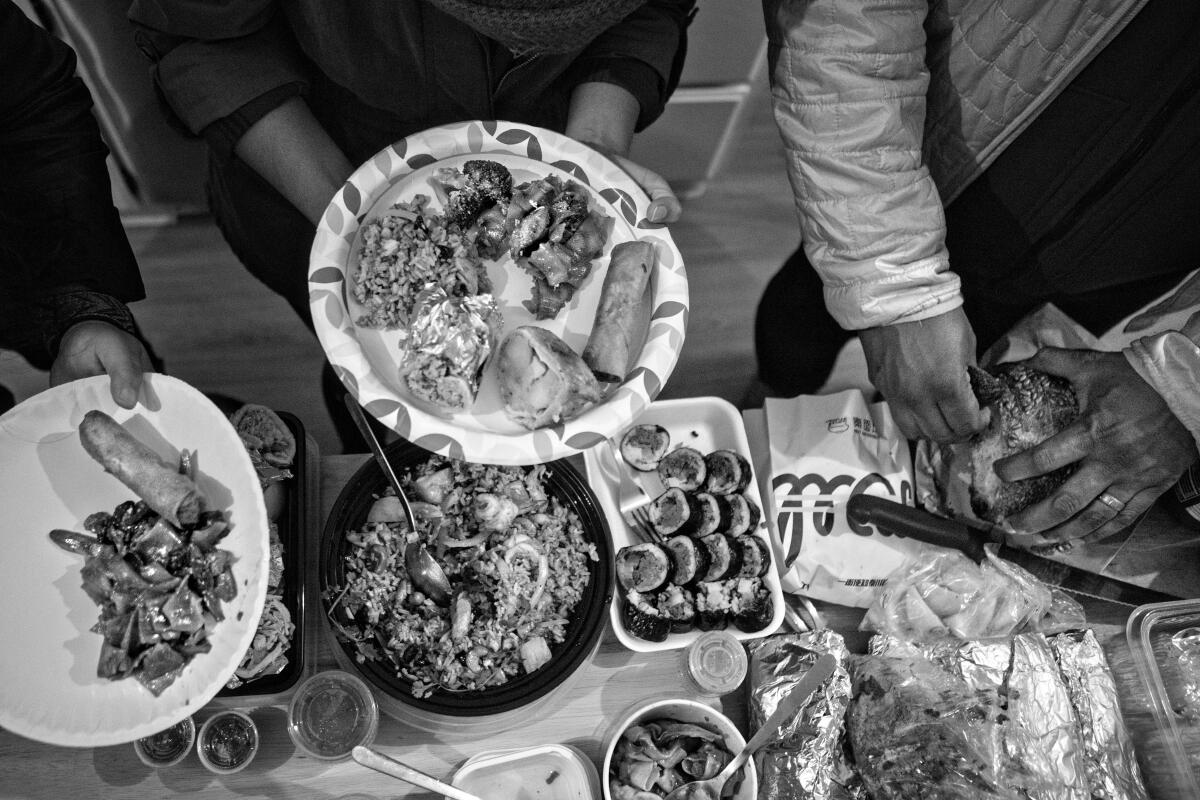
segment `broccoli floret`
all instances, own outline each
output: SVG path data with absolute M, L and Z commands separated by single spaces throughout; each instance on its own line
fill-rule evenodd
M 448 197 L 445 213 L 448 221 L 459 225 L 464 228 L 471 226 L 485 205 L 485 199 L 474 186 L 468 186 L 451 192 Z
M 464 163 L 462 169 L 464 173 L 470 180 L 470 184 L 485 198 L 493 202 L 506 202 L 511 198 L 513 185 L 512 176 L 508 169 L 498 162 L 487 160 L 472 160 Z

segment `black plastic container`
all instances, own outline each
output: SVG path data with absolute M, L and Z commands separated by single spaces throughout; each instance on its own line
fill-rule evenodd
M 590 578 L 565 633 L 564 641 L 552 647 L 552 661 L 530 674 L 521 675 L 500 686 L 472 692 L 437 693 L 425 698 L 413 697 L 411 682 L 397 676 L 390 664 L 373 661 L 358 663 L 353 645 L 340 640 L 330 631 L 331 645 L 341 650 L 339 661 L 363 678 L 376 692 L 424 713 L 462 718 L 490 716 L 521 708 L 542 698 L 563 683 L 590 657 L 605 627 L 613 590 L 613 551 L 606 518 L 589 486 L 579 472 L 565 459 L 547 464 L 547 492 L 578 514 L 589 541 L 595 545 L 598 561 L 589 562 Z M 328 613 L 328 602 L 323 596 L 327 587 L 342 585 L 346 533 L 361 527 L 374 500 L 385 491 L 388 481 L 372 458 L 352 476 L 334 504 L 323 531 L 320 551 L 321 607 L 323 617 Z M 388 446 L 385 453 L 400 477 L 432 456 L 429 452 L 403 439 Z
M 280 594 L 295 627 L 290 648 L 287 652 L 288 664 L 281 672 L 251 680 L 234 689 L 222 688 L 215 698 L 235 700 L 237 706 L 252 705 L 269 696 L 281 694 L 295 688 L 306 669 L 306 641 L 304 575 L 303 567 L 306 554 L 305 532 L 308 524 L 305 493 L 307 453 L 304 429 L 298 418 L 287 412 L 276 411 L 296 439 L 296 453 L 292 465 L 288 468 L 293 477 L 283 482 L 285 500 L 282 513 L 276 522 L 283 547 L 283 574 Z

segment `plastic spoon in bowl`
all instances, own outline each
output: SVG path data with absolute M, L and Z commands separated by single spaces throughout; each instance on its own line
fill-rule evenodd
M 364 746 L 356 746 L 352 752 L 352 757 L 357 763 L 424 789 L 434 792 L 452 800 L 482 800 L 477 796 L 448 784 Z
M 767 741 L 783 723 L 796 712 L 816 689 L 832 675 L 836 665 L 835 657 L 828 653 L 821 656 L 800 682 L 779 703 L 776 709 L 764 722 L 755 734 L 721 772 L 712 778 L 686 783 L 670 792 L 664 800 L 718 800 L 725 785 L 745 764 L 749 757 Z
M 406 546 L 404 555 L 405 567 L 415 586 L 437 604 L 444 606 L 449 604 L 451 597 L 451 585 L 443 569 L 420 542 L 411 542 Z M 400 481 L 387 458 L 382 447 L 361 407 L 353 396 L 348 393 L 344 397 L 344 402 L 360 432 L 369 445 L 376 461 L 386 476 L 401 506 L 410 530 L 417 531 L 414 514 Z

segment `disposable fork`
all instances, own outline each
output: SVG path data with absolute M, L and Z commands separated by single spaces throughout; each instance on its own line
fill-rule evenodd
M 650 520 L 649 509 L 650 498 L 631 476 L 627 467 L 621 461 L 619 453 L 610 445 L 609 456 L 614 462 L 615 470 L 619 478 L 618 503 L 622 516 L 628 527 L 644 541 L 657 542 L 661 539 Z

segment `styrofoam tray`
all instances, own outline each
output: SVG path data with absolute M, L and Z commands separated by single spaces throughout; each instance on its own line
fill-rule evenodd
M 547 797 L 556 800 L 597 800 L 601 795 L 600 781 L 596 768 L 583 752 L 571 745 L 554 744 L 535 747 L 499 750 L 477 754 L 466 761 L 454 774 L 451 784 L 493 800 L 540 800 Z
M 734 450 L 754 462 L 741 416 L 734 406 L 721 398 L 702 397 L 653 402 L 632 424 L 658 424 L 667 429 L 671 437 L 671 449 L 685 444 L 704 453 L 717 449 Z M 613 538 L 613 553 L 640 540 L 624 523 L 618 503 L 620 476 L 615 470 L 623 469 L 630 473 L 650 498 L 664 491 L 655 474 L 639 474 L 611 455 L 625 430 L 621 430 L 614 439 L 585 451 L 584 456 L 589 482 L 606 515 Z M 638 638 L 626 631 L 621 618 L 621 592 L 616 590 L 610 608 L 610 620 L 617 637 L 627 649 L 642 652 L 655 652 L 685 647 L 704 632 L 699 630 L 671 634 L 662 642 L 653 642 Z M 763 579 L 771 593 L 774 605 L 773 619 L 763 630 L 747 634 L 730 624 L 728 630 L 741 640 L 761 638 L 775 632 L 783 622 L 785 605 L 781 584 L 774 563 Z M 744 494 L 762 508 L 763 516 L 753 534 L 771 544 L 757 479 L 753 476 Z

